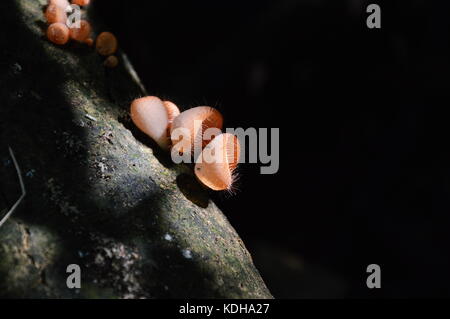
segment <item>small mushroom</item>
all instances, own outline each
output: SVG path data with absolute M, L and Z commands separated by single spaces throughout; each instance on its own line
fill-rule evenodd
M 96 49 L 99 54 L 103 56 L 108 56 L 112 55 L 117 51 L 118 43 L 116 38 L 112 33 L 108 32 L 103 32 L 97 37 L 96 42 Z
M 131 105 L 131 119 L 138 128 L 151 138 L 163 149 L 167 150 L 170 144 L 170 140 L 167 136 L 167 129 L 169 121 L 169 118 L 167 110 L 163 103 L 158 97 L 152 96 L 140 98 L 133 101 Z
M 195 169 L 195 175 L 200 182 L 211 189 L 218 191 L 223 190 L 231 190 L 235 180 L 235 176 L 234 172 L 238 164 L 240 155 L 240 146 L 238 138 L 234 134 L 225 133 L 217 136 L 207 145 L 196 162 Z
M 168 134 L 170 134 L 170 127 L 174 119 L 180 114 L 180 110 L 179 109 L 173 102 L 169 101 L 163 101 L 164 105 L 165 106 L 168 113 L 169 126 L 169 130 Z
M 53 23 L 48 27 L 47 32 L 47 36 L 50 41 L 54 43 L 59 45 L 63 45 L 67 43 L 69 39 L 69 29 L 65 24 L 61 23 Z
M 78 28 L 75 23 L 70 29 L 70 37 L 74 40 L 81 42 L 84 42 L 90 37 L 92 28 L 89 22 L 85 20 L 81 20 Z
M 199 106 L 187 110 L 183 112 L 174 119 L 170 129 L 171 140 L 174 147 L 173 152 L 183 153 L 187 151 L 194 155 L 194 149 L 196 145 L 201 145 L 202 150 L 207 145 L 210 140 L 205 138 L 205 131 L 211 128 L 216 128 L 219 132 L 222 128 L 223 122 L 223 118 L 219 111 L 209 106 Z M 190 131 L 190 139 L 182 139 L 182 136 L 178 134 L 173 134 L 176 129 L 182 129 Z
M 110 68 L 115 68 L 118 64 L 118 58 L 116 56 L 112 55 L 113 56 L 109 56 L 104 62 L 104 66 Z
M 59 7 L 60 8 L 65 11 L 69 5 L 70 5 L 68 0 L 50 0 L 49 3 L 51 5 L 55 5 Z
M 65 11 L 61 8 L 58 6 L 54 4 L 50 4 L 47 8 L 45 12 L 45 17 L 48 23 L 50 24 L 59 22 L 65 24 L 67 20 L 67 15 Z

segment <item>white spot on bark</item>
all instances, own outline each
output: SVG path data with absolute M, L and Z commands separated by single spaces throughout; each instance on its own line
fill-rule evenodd
M 185 257 L 187 259 L 192 259 L 192 252 L 188 249 L 183 249 L 182 252 L 183 257 Z

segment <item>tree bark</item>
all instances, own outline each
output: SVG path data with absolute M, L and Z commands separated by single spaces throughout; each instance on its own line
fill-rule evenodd
M 201 187 L 192 175 L 190 167 L 172 164 L 169 157 L 134 127 L 129 118 L 129 105 L 134 98 L 144 95 L 143 88 L 123 53 L 118 54 L 121 65 L 115 69 L 104 69 L 102 59 L 92 48 L 72 42 L 62 47 L 50 43 L 45 36 L 46 27 L 42 11 L 46 1 L 10 0 L 0 2 L 0 15 L 4 25 L 0 30 L 1 49 L 0 54 L 0 219 L 20 196 L 20 186 L 7 146 L 12 148 L 22 172 L 27 192 L 24 201 L 0 229 L 0 297 L 74 298 L 268 298 L 272 297 L 255 267 L 242 241 L 224 215 L 208 197 L 208 191 Z M 81 269 L 81 289 L 69 289 L 66 284 L 68 264 L 78 264 Z M 89 18 L 96 32 L 103 31 L 95 17 Z

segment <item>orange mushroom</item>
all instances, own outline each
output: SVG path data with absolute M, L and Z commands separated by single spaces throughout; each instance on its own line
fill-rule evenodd
M 99 54 L 104 56 L 108 56 L 112 55 L 117 51 L 118 43 L 116 38 L 112 33 L 108 32 L 103 32 L 97 37 L 96 42 L 96 49 Z
M 207 145 L 196 162 L 195 169 L 195 175 L 200 182 L 211 189 L 218 191 L 223 190 L 230 190 L 235 180 L 235 176 L 234 172 L 238 164 L 240 155 L 240 146 L 238 138 L 234 134 L 225 133 L 217 136 Z
M 194 149 L 196 145 L 200 145 L 202 149 L 207 145 L 209 141 L 205 136 L 204 132 L 210 128 L 216 128 L 218 132 L 222 129 L 223 121 L 222 115 L 214 108 L 206 106 L 201 106 L 192 108 L 183 112 L 174 119 L 170 129 L 171 139 L 174 146 L 173 152 L 183 153 L 189 151 L 194 155 Z M 173 134 L 176 129 L 181 129 L 188 130 L 190 134 L 189 139 L 183 140 L 181 135 Z
M 70 5 L 68 0 L 50 0 L 49 3 L 51 5 L 55 5 L 59 7 L 60 8 L 65 11 L 69 5 Z
M 70 37 L 74 40 L 81 42 L 84 42 L 90 37 L 92 28 L 89 22 L 85 20 L 81 20 L 80 22 L 80 26 L 78 27 L 77 28 L 75 23 L 70 29 Z
M 48 27 L 47 32 L 47 36 L 50 41 L 54 43 L 59 45 L 63 45 L 67 43 L 69 39 L 69 29 L 65 24 L 61 23 L 53 23 Z
M 115 68 L 118 64 L 118 58 L 116 56 L 112 55 L 113 56 L 109 56 L 104 62 L 104 66 L 110 68 Z
M 174 119 L 180 114 L 180 110 L 179 109 L 173 102 L 169 101 L 163 101 L 164 105 L 165 106 L 168 113 L 169 125 L 169 129 L 168 136 L 170 136 L 170 127 Z
M 167 136 L 167 129 L 169 121 L 169 116 L 166 108 L 163 103 L 158 97 L 152 96 L 140 98 L 134 100 L 131 105 L 131 118 L 135 125 L 142 131 L 158 143 L 160 147 L 166 150 L 169 148 L 170 140 Z
M 65 11 L 60 7 L 54 4 L 50 4 L 47 8 L 45 12 L 45 17 L 48 23 L 50 24 L 60 22 L 58 23 L 63 23 L 65 24 L 67 19 L 67 15 Z

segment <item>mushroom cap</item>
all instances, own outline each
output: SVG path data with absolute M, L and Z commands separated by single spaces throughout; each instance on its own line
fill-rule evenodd
M 50 4 L 47 8 L 45 12 L 45 16 L 48 23 L 50 24 L 60 22 L 58 23 L 63 23 L 65 24 L 67 20 L 67 15 L 64 9 L 55 4 Z
M 117 50 L 118 45 L 117 38 L 112 33 L 108 32 L 103 32 L 98 35 L 98 36 L 96 40 L 96 49 L 99 54 L 105 56 L 113 55 Z
M 217 136 L 208 144 L 197 161 L 195 167 L 195 175 L 200 182 L 211 189 L 218 191 L 223 190 L 230 189 L 234 180 L 233 173 L 239 161 L 240 153 L 240 146 L 238 138 L 234 134 L 225 133 Z
M 69 5 L 70 5 L 68 0 L 50 0 L 49 3 L 51 5 L 53 4 L 59 7 L 65 11 Z
M 47 32 L 47 36 L 50 41 L 54 43 L 59 45 L 63 45 L 67 43 L 69 39 L 69 29 L 65 24 L 61 23 L 53 23 L 48 27 Z
M 187 110 L 183 112 L 174 119 L 171 126 L 170 131 L 172 143 L 174 145 L 178 144 L 180 146 L 179 152 L 191 151 L 192 153 L 196 144 L 201 142 L 202 149 L 211 141 L 207 140 L 203 140 L 203 135 L 208 128 L 216 128 L 221 131 L 223 124 L 223 118 L 219 111 L 209 106 L 199 106 Z M 179 144 L 180 138 L 172 137 L 172 133 L 179 128 L 183 128 L 189 130 L 190 134 L 190 146 L 184 143 Z
M 118 64 L 118 58 L 116 56 L 112 55 L 113 56 L 109 56 L 104 62 L 104 66 L 110 68 L 115 68 Z
M 172 123 L 175 118 L 180 114 L 180 110 L 179 109 L 173 102 L 169 101 L 163 101 L 164 105 L 165 106 L 168 113 L 169 121 L 169 123 Z
M 164 105 L 165 106 L 168 113 L 168 119 L 169 121 L 167 131 L 167 136 L 171 143 L 170 136 L 170 132 L 172 125 L 173 120 L 180 114 L 180 110 L 179 109 L 173 102 L 169 101 L 163 101 Z
M 131 105 L 131 119 L 138 128 L 157 142 L 160 147 L 164 149 L 168 149 L 170 142 L 169 138 L 167 136 L 167 129 L 169 121 L 168 118 L 168 113 L 162 101 L 158 97 L 152 96 L 140 98 L 133 101 Z
M 90 36 L 91 32 L 91 26 L 89 22 L 85 20 L 81 20 L 80 23 L 80 27 L 78 28 L 74 26 L 70 28 L 70 37 L 74 40 L 81 42 L 85 42 Z

